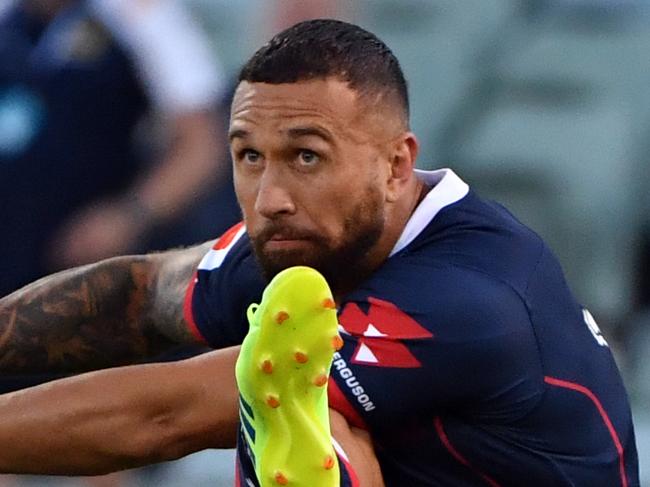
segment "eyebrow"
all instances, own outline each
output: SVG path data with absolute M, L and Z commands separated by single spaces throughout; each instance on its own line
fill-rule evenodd
M 296 127 L 288 129 L 287 133 L 290 137 L 294 138 L 310 136 L 315 136 L 321 138 L 326 141 L 331 143 L 333 140 L 331 133 L 326 129 L 316 126 L 306 126 L 304 127 Z M 249 131 L 242 129 L 234 129 L 229 132 L 228 137 L 229 141 L 232 141 L 237 138 L 246 139 L 250 135 Z
M 235 138 L 247 138 L 249 134 L 249 132 L 245 130 L 241 129 L 236 129 L 231 131 L 230 131 L 228 135 L 228 139 L 232 142 Z
M 306 126 L 304 127 L 295 127 L 287 130 L 288 135 L 293 138 L 293 137 L 297 137 L 314 136 L 319 137 L 328 142 L 332 142 L 333 138 L 330 132 L 323 128 L 316 126 Z

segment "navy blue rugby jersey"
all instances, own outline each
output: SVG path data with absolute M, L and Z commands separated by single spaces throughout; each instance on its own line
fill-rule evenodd
M 451 169 L 416 173 L 433 187 L 409 220 L 389 258 L 374 274 L 338 303 L 340 329 L 345 345 L 334 357 L 329 387 L 330 405 L 345 415 L 350 423 L 371 431 L 387 486 L 403 487 L 432 486 L 550 486 L 638 487 L 638 462 L 628 398 L 610 350 L 591 314 L 577 303 L 567 286 L 557 260 L 540 238 L 499 205 L 480 199 Z M 198 335 L 215 348 L 241 343 L 247 331 L 246 306 L 260 299 L 264 284 L 242 224 L 225 234 L 201 262 L 186 298 L 186 320 Z

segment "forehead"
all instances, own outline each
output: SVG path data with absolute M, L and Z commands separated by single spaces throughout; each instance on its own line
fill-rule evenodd
M 241 82 L 235 93 L 231 110 L 230 131 L 263 129 L 268 128 L 279 131 L 307 123 L 323 127 L 337 135 L 359 136 L 360 105 L 356 91 L 348 87 L 347 83 L 334 79 L 320 79 L 291 83 L 276 84 Z

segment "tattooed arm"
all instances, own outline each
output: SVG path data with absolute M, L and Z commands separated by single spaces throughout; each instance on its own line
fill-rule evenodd
M 234 447 L 238 418 L 238 395 L 234 377 L 234 364 L 239 348 L 235 347 L 176 362 L 123 366 L 86 373 L 0 396 L 0 473 L 92 475 L 173 459 L 205 448 Z M 195 340 L 183 322 L 182 306 L 186 287 L 196 266 L 210 244 L 199 247 L 144 256 L 122 257 L 67 271 L 37 281 L 0 301 L 0 372 L 78 371 L 129 362 L 157 353 L 170 344 Z
M 76 372 L 130 363 L 154 356 L 176 343 L 190 343 L 195 340 L 184 323 L 182 309 L 185 288 L 196 266 L 210 244 L 205 244 L 197 247 L 141 256 L 119 257 L 51 275 L 21 289 L 0 300 L 0 374 Z

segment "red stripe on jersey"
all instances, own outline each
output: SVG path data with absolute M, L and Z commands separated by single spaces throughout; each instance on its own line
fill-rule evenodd
M 337 451 L 337 455 L 339 462 L 339 468 L 345 470 L 351 482 L 350 487 L 361 487 L 361 485 L 357 475 L 354 469 L 350 463 Z
M 243 221 L 236 224 L 226 231 L 216 242 L 212 248 L 215 250 L 220 250 L 226 248 L 231 243 L 238 232 L 244 225 Z
M 362 418 L 345 396 L 332 377 L 330 377 L 328 383 L 328 394 L 329 406 L 343 415 L 349 424 L 361 429 L 368 430 L 367 426 Z
M 207 340 L 202 335 L 195 321 L 192 308 L 192 301 L 195 288 L 197 281 L 197 272 L 195 272 L 192 277 L 186 289 L 183 305 L 183 314 L 189 330 L 201 343 L 207 344 Z M 212 248 L 212 250 L 220 250 L 228 247 L 244 224 L 243 222 L 239 222 L 227 230 L 215 243 Z
M 368 334 L 371 325 L 383 336 L 390 339 L 422 339 L 434 337 L 432 333 L 421 325 L 414 319 L 391 302 L 372 297 L 368 297 L 370 305 L 366 314 L 355 302 L 348 303 L 343 310 L 339 318 L 341 324 L 346 331 L 354 335 L 365 336 L 378 336 Z
M 547 376 L 543 378 L 546 384 L 558 387 L 572 390 L 580 393 L 588 397 L 596 407 L 611 437 L 617 451 L 619 458 L 619 467 L 622 487 L 628 487 L 628 482 L 627 477 L 625 472 L 624 451 L 617 433 L 608 415 L 597 396 L 588 388 L 579 384 Z
M 198 280 L 197 273 L 195 271 L 188 285 L 185 294 L 183 306 L 183 314 L 189 330 L 201 343 L 207 344 L 207 340 L 202 335 L 195 321 L 192 309 L 192 300 L 195 287 Z
M 235 472 L 234 487 L 242 487 L 241 480 L 240 467 L 239 463 L 236 458 L 235 465 Z
M 477 475 L 481 477 L 490 487 L 500 487 L 500 484 L 476 468 L 462 455 L 461 455 L 451 443 L 444 430 L 440 417 L 436 417 L 434 420 L 435 429 L 442 443 L 451 455 L 459 462 L 471 470 Z

